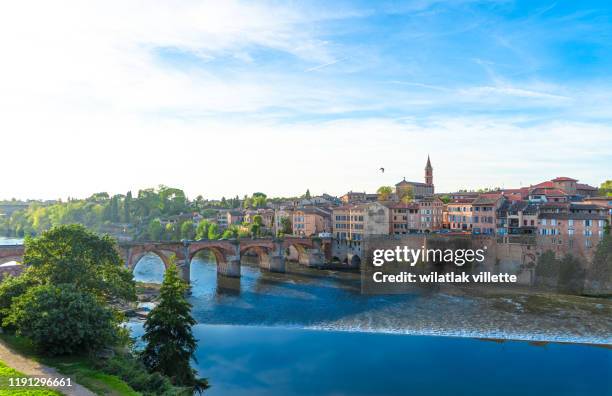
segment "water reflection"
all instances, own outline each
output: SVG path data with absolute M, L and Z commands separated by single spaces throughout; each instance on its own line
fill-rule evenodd
M 611 350 L 582 345 L 550 344 L 545 348 L 533 346 L 525 342 L 510 341 L 502 343 L 447 337 L 407 336 L 293 329 L 274 327 L 211 325 L 195 325 L 194 334 L 199 341 L 194 366 L 202 376 L 208 377 L 212 385 L 206 395 L 263 396 L 349 395 L 354 396 L 379 395 L 556 395 L 599 395 L 610 394 L 612 382 L 608 374 L 612 368 Z M 142 335 L 142 326 L 131 324 L 133 335 Z

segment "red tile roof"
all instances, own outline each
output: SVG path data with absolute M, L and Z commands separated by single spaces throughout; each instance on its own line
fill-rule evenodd
M 558 177 L 554 179 L 551 181 L 556 182 L 567 181 L 571 181 L 575 182 L 579 180 L 567 177 Z
M 531 194 L 539 195 L 554 196 L 567 196 L 567 193 L 562 190 L 558 189 L 536 188 L 532 190 Z
M 576 189 L 581 190 L 589 190 L 593 191 L 597 190 L 597 188 L 586 184 L 577 183 L 576 185 Z

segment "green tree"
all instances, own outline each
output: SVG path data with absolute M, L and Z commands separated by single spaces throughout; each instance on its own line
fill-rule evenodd
M 288 216 L 284 216 L 280 218 L 280 226 L 281 226 L 279 231 L 281 235 L 278 236 L 287 235 L 291 235 L 292 233 L 292 226 L 290 218 Z
M 196 233 L 195 238 L 197 240 L 204 240 L 208 239 L 208 231 L 210 224 L 211 223 L 206 220 L 201 220 L 203 221 L 200 221 L 196 229 Z
M 128 191 L 124 200 L 123 205 L 123 221 L 128 224 L 131 220 L 131 211 L 132 199 L 132 195 L 131 191 Z
M 267 204 L 267 198 L 266 194 L 259 192 L 255 192 L 257 193 L 253 193 L 251 200 L 253 208 L 261 208 L 266 206 Z
M 112 310 L 105 307 L 92 295 L 71 284 L 60 285 L 42 285 L 30 288 L 26 293 L 15 299 L 10 310 L 10 314 L 3 319 L 3 326 L 15 328 L 18 335 L 29 338 L 40 352 L 49 355 L 59 355 L 98 350 L 106 346 L 113 345 L 121 338 L 117 319 Z
M 164 230 L 162 225 L 160 219 L 156 218 L 157 219 L 152 219 L 149 223 L 147 230 L 147 234 L 149 239 L 153 241 L 157 241 L 162 239 L 162 236 L 164 232 Z
M 576 294 L 582 294 L 585 278 L 585 270 L 584 266 L 577 258 L 570 254 L 566 254 L 559 263 L 558 290 L 565 293 Z
M 181 239 L 184 239 L 191 240 L 195 237 L 194 230 L 194 226 L 193 221 L 189 220 L 187 220 L 181 224 L 181 231 L 180 229 L 181 235 Z
M 192 327 L 196 322 L 191 314 L 191 306 L 184 296 L 189 286 L 179 277 L 177 267 L 172 263 L 166 270 L 160 292 L 159 304 L 149 313 L 145 322 L 143 339 L 147 344 L 141 355 L 143 363 L 152 371 L 161 373 L 171 378 L 175 385 L 188 387 L 200 393 L 209 386 L 206 379 L 197 378 L 195 370 L 190 367 L 190 360 L 195 358 L 196 340 L 192 332 Z
M 222 235 L 222 239 L 232 239 L 237 237 L 237 232 L 232 226 L 224 231 Z
M 202 195 L 198 195 L 194 201 L 195 208 L 198 212 L 203 209 L 204 203 L 204 199 Z
M 242 205 L 244 209 L 247 209 L 252 207 L 252 202 L 251 198 L 250 198 L 246 195 L 245 195 L 243 200 L 243 204 Z
M 79 290 L 108 301 L 123 300 L 135 300 L 135 287 L 132 274 L 124 265 L 123 261 L 118 252 L 115 240 L 108 235 L 100 236 L 89 231 L 81 225 L 66 225 L 57 227 L 45 232 L 39 237 L 26 239 L 25 244 L 24 264 L 30 267 L 27 274 L 40 284 L 72 284 Z
M 113 222 L 118 222 L 120 221 L 119 210 L 119 196 L 113 196 L 110 200 L 109 204 L 110 206 L 110 220 Z
M 412 187 L 413 186 L 403 186 L 398 193 L 399 193 L 399 197 L 398 197 L 402 203 L 411 203 L 414 197 L 414 191 Z
M 556 280 L 559 274 L 559 262 L 556 258 L 554 252 L 550 250 L 543 252 L 538 258 L 537 263 L 535 269 L 535 273 L 536 283 L 552 286 L 556 285 Z
M 605 196 L 612 197 L 612 180 L 607 180 L 601 184 L 599 190 L 599 194 L 603 196 Z
M 263 219 L 261 215 L 254 215 L 253 218 L 253 222 L 250 226 L 250 230 L 251 234 L 253 237 L 257 237 L 261 235 L 262 228 L 263 224 Z
M 612 236 L 608 233 L 602 238 L 597 247 L 590 270 L 589 279 L 599 285 L 612 285 Z M 605 290 L 605 286 L 600 288 Z
M 440 196 L 440 200 L 445 204 L 447 204 L 451 201 L 451 197 L 448 195 L 442 195 L 444 196 Z
M 390 198 L 393 192 L 393 188 L 389 186 L 382 186 L 378 188 L 377 192 L 379 201 L 388 201 Z
M 307 199 L 311 199 L 312 198 L 309 189 L 307 189 L 305 194 L 304 194 L 303 198 Z
M 165 226 L 164 231 L 162 234 L 162 239 L 167 240 L 173 240 L 176 232 L 176 228 L 174 224 L 170 222 L 168 222 Z
M 215 240 L 220 238 L 220 234 L 218 224 L 212 222 L 208 228 L 208 239 L 211 240 Z
M 25 269 L 27 270 L 18 277 L 9 276 L 0 283 L 0 326 L 4 318 L 8 316 L 14 299 L 26 293 L 28 289 L 39 284 L 30 274 L 29 269 Z M 3 328 L 7 329 L 4 325 Z

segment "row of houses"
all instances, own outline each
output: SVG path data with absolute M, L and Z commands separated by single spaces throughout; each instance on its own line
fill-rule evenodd
M 433 168 L 428 157 L 425 169 L 424 183 L 403 180 L 396 184 L 393 192 L 385 194 L 373 194 L 351 191 L 338 198 L 328 195 L 274 204 L 267 208 L 252 210 L 234 210 L 218 212 L 217 221 L 221 228 L 253 221 L 255 215 L 261 216 L 264 229 L 276 235 L 280 232 L 303 236 L 324 235 L 358 247 L 366 237 L 372 235 L 403 235 L 417 233 L 466 233 L 504 238 L 527 235 L 538 239 L 541 243 L 570 247 L 579 245 L 586 250 L 595 246 L 603 236 L 606 226 L 612 222 L 612 198 L 596 197 L 597 189 L 568 177 L 560 177 L 527 187 L 484 192 L 461 192 L 446 194 L 435 194 L 433 180 Z

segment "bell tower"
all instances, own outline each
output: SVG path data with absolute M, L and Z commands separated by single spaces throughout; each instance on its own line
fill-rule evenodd
M 425 184 L 431 186 L 433 186 L 433 168 L 430 161 L 429 154 L 427 160 L 427 161 L 425 169 Z

